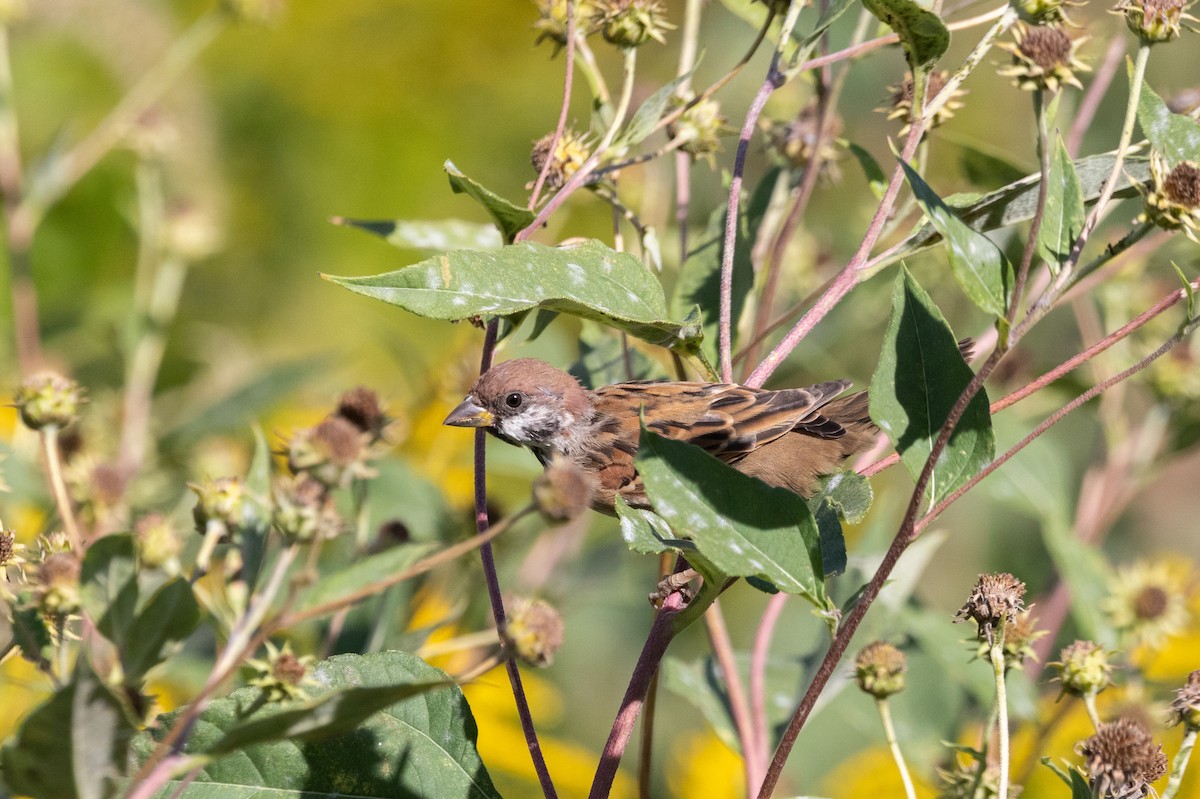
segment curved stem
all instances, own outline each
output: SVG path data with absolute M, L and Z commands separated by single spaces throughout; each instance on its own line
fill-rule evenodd
M 531 209 L 536 207 L 548 173 L 554 161 L 553 155 L 556 151 L 566 126 L 573 86 L 573 77 L 576 48 L 576 23 L 575 0 L 567 0 L 566 8 L 567 22 L 566 31 L 567 37 L 565 63 L 564 87 L 559 116 L 547 151 L 549 155 L 546 159 L 539 173 L 529 197 L 527 207 Z
M 890 711 L 890 705 L 886 698 L 880 698 L 875 701 L 884 729 L 886 742 L 899 772 L 905 792 L 906 799 L 916 799 L 915 788 L 904 758 L 899 746 Z
M 1081 697 L 1087 715 L 1095 731 L 1099 731 L 1100 727 L 1102 726 L 1102 722 L 1098 712 L 1096 701 L 1096 693 L 1090 692 Z
M 998 785 L 997 794 L 999 799 L 1007 799 L 1008 791 L 1010 760 L 1009 743 L 1009 731 L 1004 658 L 1004 639 L 1008 621 L 1007 617 L 1000 625 L 989 652 L 996 695 L 996 717 L 999 761 L 998 766 Z
M 765 772 L 768 760 L 770 739 L 766 709 L 766 672 L 774 629 L 781 615 L 788 598 L 787 594 L 781 592 L 770 597 L 759 622 L 752 648 L 749 683 L 751 696 L 752 723 L 756 736 L 757 747 L 753 754 L 759 773 Z M 746 754 L 748 763 L 750 755 Z
M 736 664 L 732 645 L 719 602 L 715 600 L 703 615 L 712 648 L 718 664 L 724 676 L 730 709 L 742 748 L 747 786 L 747 796 L 751 795 L 762 779 L 756 756 L 758 748 L 757 731 L 751 720 L 750 708 Z
M 47 476 L 53 498 L 72 550 L 82 557 L 83 551 L 83 542 L 64 478 L 59 440 L 59 429 L 53 425 L 42 429 L 40 437 L 46 462 Z
M 1172 799 L 1177 795 L 1187 769 L 1191 754 L 1195 745 L 1198 732 L 1196 728 L 1187 727 L 1178 752 L 1173 762 L 1172 769 L 1168 784 L 1162 795 L 1162 799 Z

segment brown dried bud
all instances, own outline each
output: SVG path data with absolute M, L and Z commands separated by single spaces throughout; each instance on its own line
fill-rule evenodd
M 341 525 L 327 486 L 303 472 L 291 477 L 281 477 L 275 482 L 272 493 L 273 504 L 272 523 L 288 543 L 309 543 L 321 539 L 335 536 Z
M 1180 230 L 1193 241 L 1200 243 L 1200 166 L 1191 161 L 1183 161 L 1171 168 L 1165 158 L 1157 152 L 1151 152 L 1151 187 L 1144 197 L 1145 207 L 1137 221 L 1149 222 L 1167 230 Z
M 1076 746 L 1076 751 L 1085 758 L 1085 766 L 1089 774 L 1094 795 L 1122 799 L 1145 796 L 1151 789 L 1152 783 L 1166 773 L 1167 760 L 1160 745 L 1155 744 L 1149 732 L 1139 723 L 1126 717 L 1107 724 L 1102 724 L 1096 734 Z
M 590 506 L 594 494 L 595 482 L 574 463 L 564 458 L 555 457 L 533 484 L 533 498 L 538 510 L 547 521 L 553 524 L 559 524 L 575 518 Z
M 561 188 L 583 165 L 589 156 L 590 146 L 586 136 L 571 129 L 565 129 L 560 136 L 552 154 L 550 149 L 554 135 L 553 131 L 535 142 L 531 151 L 531 164 L 535 172 L 540 175 L 547 162 L 549 162 L 544 185 L 547 190 L 553 191 Z
M 509 602 L 509 614 L 501 634 L 504 646 L 518 658 L 529 665 L 541 668 L 551 665 L 555 654 L 563 642 L 563 624 L 560 614 L 548 603 L 540 599 L 530 599 L 523 597 L 510 597 Z
M 1024 583 L 1008 573 L 981 574 L 970 596 L 961 609 L 955 614 L 955 621 L 963 621 L 969 618 L 974 620 L 979 628 L 979 636 L 990 640 L 992 632 L 1011 619 L 1024 608 L 1023 597 L 1026 589 Z
M 15 552 L 15 535 L 12 531 L 0 529 L 0 569 L 9 563 Z
M 339 399 L 334 415 L 352 423 L 360 432 L 368 434 L 373 438 L 378 438 L 389 421 L 376 393 L 368 388 L 359 386 L 344 393 Z
M 899 132 L 901 136 L 906 135 L 913 119 L 914 80 L 910 70 L 900 83 L 888 87 L 891 96 L 887 105 L 876 110 L 887 113 L 887 119 L 903 119 L 904 125 Z M 956 88 L 945 103 L 941 105 L 928 124 L 926 129 L 932 129 L 941 125 L 953 118 L 955 112 L 964 106 L 960 99 L 966 92 L 960 88 Z M 929 73 L 926 88 L 927 101 L 937 96 L 946 86 L 950 74 L 944 70 L 936 70 Z
M 76 553 L 64 551 L 48 554 L 40 566 L 37 573 L 39 609 L 43 614 L 57 616 L 77 613 L 81 607 L 80 588 L 81 561 Z
M 353 477 L 364 477 L 372 474 L 365 463 L 370 454 L 368 447 L 368 436 L 353 423 L 342 416 L 330 415 L 315 427 L 296 431 L 289 442 L 287 455 L 289 468 L 295 473 L 305 472 L 327 486 L 345 486 Z
M 296 656 L 291 649 L 290 642 L 285 643 L 282 649 L 278 649 L 271 642 L 266 642 L 267 654 L 266 659 L 248 659 L 247 664 L 254 670 L 255 676 L 247 682 L 263 690 L 265 701 L 275 703 L 306 698 L 305 686 L 318 684 L 307 674 L 314 660 L 312 655 Z
M 1185 686 L 1177 690 L 1175 699 L 1171 703 L 1170 708 L 1171 716 L 1170 725 L 1182 724 L 1190 731 L 1200 730 L 1200 670 L 1194 670 L 1189 675 Z
M 1186 0 L 1121 0 L 1113 10 L 1114 13 L 1123 14 L 1128 29 L 1146 44 L 1164 43 L 1179 37 L 1182 31 L 1182 24 L 1184 20 L 1196 21 L 1194 17 L 1185 12 L 1191 3 Z
M 863 648 L 858 654 L 855 660 L 855 680 L 861 690 L 879 699 L 884 699 L 905 689 L 905 673 L 908 665 L 905 654 L 891 644 L 881 641 L 876 641 Z
M 1015 43 L 1002 43 L 997 46 L 1013 55 L 1012 64 L 997 71 L 1000 75 L 1012 77 L 1020 88 L 1031 91 L 1039 89 L 1057 91 L 1064 85 L 1083 88 L 1074 72 L 1087 70 L 1086 66 L 1076 58 L 1076 52 L 1083 40 L 1073 40 L 1061 27 L 1054 25 L 1029 26 L 1019 23 L 1013 30 Z

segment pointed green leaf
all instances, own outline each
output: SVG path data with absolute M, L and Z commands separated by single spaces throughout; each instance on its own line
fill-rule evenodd
M 876 160 L 867 150 L 856 144 L 850 143 L 848 148 L 859 164 L 868 182 L 869 189 L 876 198 L 881 199 L 885 192 L 888 181 L 886 176 Z
M 114 795 L 125 764 L 129 739 L 133 731 L 116 699 L 93 673 L 85 658 L 80 658 L 71 681 L 28 715 L 17 732 L 0 751 L 0 768 L 7 788 L 19 794 L 58 799 L 106 799 Z
M 953 274 L 968 297 L 981 309 L 994 316 L 1003 317 L 1006 313 L 1008 297 L 1012 287 L 1012 267 L 998 247 L 985 236 L 973 230 L 958 217 L 909 165 L 901 162 L 903 169 L 917 201 L 934 227 L 946 241 L 948 257 Z
M 620 525 L 621 534 L 630 550 L 642 554 L 657 554 L 668 551 L 679 551 L 694 550 L 695 546 L 691 541 L 677 538 L 665 520 L 652 511 L 644 509 L 636 509 L 629 506 L 619 495 L 616 499 L 616 510 Z
M 1185 115 L 1172 113 L 1163 100 L 1144 82 L 1138 100 L 1137 117 L 1143 132 L 1155 151 L 1164 157 L 1172 168 L 1182 161 L 1200 162 L 1200 123 Z
M 963 172 L 972 185 L 987 188 L 1003 186 L 1023 179 L 1027 173 L 1003 157 L 983 150 L 960 139 L 957 143 L 960 149 L 960 164 Z
M 679 86 L 691 77 L 693 69 L 671 81 L 657 90 L 641 104 L 622 133 L 618 136 L 614 145 L 618 148 L 637 146 L 653 133 L 656 125 L 668 109 L 669 105 Z
M 824 482 L 820 492 L 807 500 L 808 506 L 817 524 L 820 533 L 822 554 L 822 573 L 827 577 L 844 573 L 847 565 L 847 553 L 841 520 L 854 524 L 861 523 L 873 500 L 873 491 L 867 479 L 853 471 L 844 471 L 829 476 Z
M 908 63 L 912 70 L 926 70 L 939 60 L 949 46 L 950 33 L 937 15 L 927 10 L 913 0 L 864 0 L 864 6 L 898 35 Z
M 11 605 L 12 636 L 14 644 L 19 647 L 24 658 L 46 669 L 53 652 L 53 639 L 45 617 L 41 614 L 33 600 L 30 591 Z
M 892 306 L 881 357 L 870 386 L 870 415 L 895 446 L 907 470 L 915 479 L 924 467 L 939 431 L 956 401 L 973 376 L 958 349 L 956 339 L 935 304 L 903 267 L 895 283 Z M 986 394 L 982 389 L 971 401 L 934 468 L 929 488 L 930 502 L 938 502 L 993 459 L 994 439 Z
M 376 712 L 405 699 L 429 691 L 443 689 L 453 683 L 447 680 L 376 687 L 344 688 L 332 691 L 316 699 L 289 706 L 275 713 L 263 713 L 235 724 L 205 754 L 215 756 L 232 753 L 249 746 L 284 740 L 316 741 L 352 732 L 357 726 Z
M 452 162 L 446 161 L 443 165 L 454 193 L 465 193 L 480 204 L 489 213 L 505 242 L 511 243 L 518 232 L 526 228 L 534 222 L 536 215 L 526 208 L 517 205 L 494 193 L 460 172 Z
M 99 632 L 120 648 L 126 644 L 138 599 L 137 573 L 134 537 L 128 534 L 111 534 L 98 539 L 88 547 L 82 565 L 80 595 L 85 614 L 94 622 Z
M 130 631 L 129 640 L 120 653 L 127 683 L 133 684 L 151 668 L 161 662 L 169 645 L 186 640 L 199 623 L 201 612 L 189 582 L 182 578 L 175 578 L 162 585 L 152 596 L 134 621 Z
M 1040 174 L 1033 174 L 1002 188 L 984 195 L 955 195 L 945 198 L 945 202 L 969 228 L 978 232 L 998 230 L 1029 221 L 1036 211 Z M 1081 186 L 1084 203 L 1091 203 L 1096 200 L 1111 172 L 1114 157 L 1112 152 L 1080 159 L 1073 164 Z M 932 224 L 925 224 L 894 250 L 887 260 L 881 263 L 877 268 L 892 264 L 939 243 L 942 239 L 939 232 Z M 1135 187 L 1146 184 L 1150 178 L 1148 158 L 1142 156 L 1127 158 L 1114 198 L 1126 198 L 1137 195 Z
M 441 690 L 420 692 L 373 714 L 346 733 L 315 741 L 289 739 L 248 745 L 205 765 L 186 794 L 241 799 L 269 794 L 273 796 L 456 797 L 463 799 L 493 799 L 499 796 L 476 750 L 477 727 L 461 691 L 453 684 Z M 305 723 L 290 712 L 298 708 L 256 702 L 262 694 L 258 688 L 245 688 L 213 701 L 199 717 L 184 752 L 199 755 L 212 750 L 233 729 L 284 713 L 284 722 L 266 724 L 272 736 L 287 728 L 308 734 L 332 731 L 368 704 L 382 697 L 376 690 L 398 688 L 402 692 L 424 684 L 449 682 L 448 676 L 407 652 L 389 651 L 364 656 L 339 655 L 317 664 L 313 674 L 318 686 L 308 690 L 317 700 L 329 693 L 355 689 L 354 714 L 349 714 L 339 699 L 310 710 L 326 718 Z M 159 717 L 159 724 L 134 739 L 134 753 L 143 761 L 179 716 L 175 713 Z M 169 782 L 158 796 L 166 798 L 181 785 L 178 778 Z
M 589 322 L 583 322 L 579 337 L 579 359 L 567 370 L 587 387 L 594 388 L 624 381 L 664 377 L 661 367 L 640 350 L 632 346 L 625 346 L 623 337 L 599 325 Z
M 454 219 L 430 221 L 416 220 L 365 220 L 336 217 L 331 220 L 333 224 L 359 229 L 378 236 L 398 248 L 438 253 L 461 249 L 493 250 L 501 247 L 504 243 L 498 230 L 492 225 L 475 223 Z
M 617 252 L 595 240 L 571 247 L 552 247 L 527 241 L 491 252 L 455 251 L 388 273 L 364 277 L 324 277 L 342 287 L 433 319 L 460 320 L 476 316 L 506 316 L 536 307 L 599 321 L 655 344 L 691 354 L 698 347 L 702 333 L 697 324 L 669 320 L 661 283 L 636 257 Z
M 1066 261 L 1075 241 L 1081 233 L 1085 215 L 1081 185 L 1073 164 L 1060 137 L 1052 157 L 1048 176 L 1046 205 L 1038 237 L 1039 256 L 1044 260 L 1055 275 Z
M 785 489 L 773 487 L 733 469 L 697 447 L 662 437 L 643 427 L 636 464 L 655 512 L 667 521 L 676 536 L 692 540 L 697 551 L 689 556 L 689 561 L 699 558 L 727 576 L 756 576 L 770 582 L 785 592 L 802 595 L 821 607 L 824 595 L 819 532 L 804 500 Z

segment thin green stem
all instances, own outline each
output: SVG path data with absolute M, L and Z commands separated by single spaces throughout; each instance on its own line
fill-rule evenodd
M 1005 618 L 1001 624 L 989 651 L 993 672 L 996 695 L 996 715 L 999 763 L 998 764 L 998 799 L 1007 799 L 1010 762 L 1008 717 L 1005 672 L 1004 645 L 1005 630 L 1009 620 Z
M 890 706 L 886 698 L 877 698 L 876 703 L 884 730 L 887 744 L 901 777 L 907 799 L 915 799 L 916 795 L 914 786 L 904 758 L 899 746 L 890 710 Z
M 623 50 L 623 79 L 621 93 L 610 124 L 604 135 L 597 146 L 595 152 L 599 154 L 607 150 L 622 127 L 631 102 L 636 72 L 637 48 L 630 47 Z
M 1085 710 L 1094 730 L 1098 731 L 1102 725 L 1102 722 L 1098 712 L 1096 701 L 1096 692 L 1090 692 L 1085 694 L 1081 697 Z
M 1198 730 L 1189 726 L 1186 730 L 1179 749 L 1173 761 L 1172 768 L 1168 784 L 1161 795 L 1161 799 L 1173 799 L 1178 792 L 1187 769 L 1191 754 L 1196 742 Z

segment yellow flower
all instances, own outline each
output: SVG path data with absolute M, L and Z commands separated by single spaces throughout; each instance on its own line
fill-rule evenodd
M 744 767 L 742 757 L 732 750 L 713 733 L 707 730 L 703 732 L 695 732 L 682 738 L 673 748 L 668 774 L 668 783 L 673 797 L 705 797 L 709 799 L 737 799 L 744 796 Z
M 1154 649 L 1160 648 L 1168 638 L 1182 633 L 1189 620 L 1187 601 L 1190 590 L 1191 562 L 1179 557 L 1163 558 L 1156 561 L 1142 560 L 1119 570 L 1110 581 L 1110 595 L 1103 606 L 1111 622 L 1128 646 L 1144 646 Z

